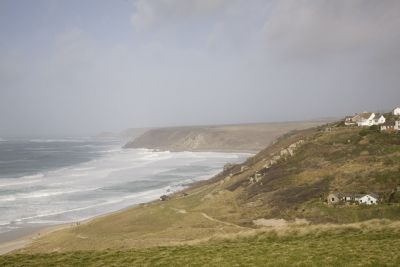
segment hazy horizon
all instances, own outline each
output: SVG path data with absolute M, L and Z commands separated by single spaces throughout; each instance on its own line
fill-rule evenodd
M 127 128 L 248 123 L 259 122 L 297 121 L 328 117 L 339 117 L 367 110 L 378 111 L 389 110 L 400 105 L 400 1 L 346 0 L 331 1 L 327 0 L 255 0 L 250 2 L 242 0 L 200 0 L 64 1 L 58 0 L 18 1 L 2 0 L 0 4 L 0 136 L 69 135 L 90 135 L 106 131 L 117 132 Z

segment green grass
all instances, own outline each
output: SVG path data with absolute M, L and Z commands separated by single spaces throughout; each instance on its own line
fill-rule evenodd
M 164 247 L 156 247 L 144 249 L 117 251 L 113 250 L 41 254 L 17 254 L 0 257 L 0 266 L 400 266 L 400 257 L 398 250 L 400 243 L 400 228 L 382 227 L 371 228 L 367 225 L 334 227 L 328 228 L 311 228 L 302 233 L 302 228 L 295 228 L 283 234 L 279 232 L 271 231 L 244 237 L 219 241 L 212 241 L 204 244 Z
M 400 204 L 384 204 L 367 206 L 369 205 L 340 205 L 336 206 L 328 205 L 319 201 L 313 201 L 302 206 L 292 217 L 304 217 L 316 223 L 326 222 L 342 224 L 360 222 L 370 220 L 375 218 L 397 220 L 400 218 Z

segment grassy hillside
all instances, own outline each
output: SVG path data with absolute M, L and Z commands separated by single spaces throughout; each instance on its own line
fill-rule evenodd
M 44 236 L 20 252 L 34 255 L 15 255 L 1 260 L 25 262 L 32 259 L 36 264 L 48 256 L 52 261 L 85 261 L 94 264 L 118 258 L 150 265 L 154 263 L 169 264 L 174 261 L 183 266 L 188 262 L 199 265 L 210 261 L 215 265 L 222 264 L 231 265 L 234 260 L 258 266 L 262 262 L 278 265 L 297 263 L 301 265 L 320 264 L 326 259 L 330 265 L 342 265 L 346 262 L 350 265 L 375 265 L 382 262 L 392 265 L 398 264 L 399 258 L 394 256 L 394 249 L 400 241 L 399 237 L 400 199 L 397 186 L 400 182 L 400 134 L 381 133 L 375 129 L 349 128 L 332 124 L 309 129 L 291 132 L 281 137 L 273 144 L 242 164 L 233 165 L 208 181 L 198 183 L 183 192 L 172 195 L 168 201 L 155 201 Z M 333 191 L 358 193 L 373 192 L 380 194 L 380 204 L 375 206 L 349 205 L 330 206 L 325 201 L 327 194 Z M 257 229 L 264 226 L 270 229 L 289 229 L 287 235 L 260 233 Z M 216 241 L 221 235 L 232 237 L 229 241 Z M 380 219 L 374 223 L 361 223 L 372 219 Z M 40 253 L 58 252 L 44 256 Z M 250 233 L 250 238 L 239 237 Z
M 241 191 L 238 201 L 239 205 L 245 207 L 250 203 L 257 203 L 257 207 L 262 207 L 259 217 L 281 217 L 289 219 L 296 217 L 301 217 L 316 222 L 350 222 L 377 217 L 398 218 L 400 214 L 399 208 L 396 204 L 389 205 L 389 200 L 393 195 L 400 181 L 400 135 L 381 133 L 375 129 L 370 129 L 335 127 L 322 127 L 318 129 L 297 132 L 283 138 L 279 142 L 263 151 L 248 161 L 248 165 L 262 173 L 258 183 L 251 184 L 246 176 L 238 179 L 233 179 L 226 188 L 231 191 Z M 327 194 L 333 191 L 359 193 L 374 192 L 380 194 L 382 206 L 372 207 L 353 206 L 344 208 L 343 216 L 335 216 L 342 213 L 342 207 L 336 207 L 334 211 L 322 203 Z M 278 154 L 291 143 L 297 142 L 302 139 L 304 143 L 297 148 L 293 156 L 282 157 L 274 164 L 267 169 L 263 168 L 274 155 Z M 253 213 L 251 207 L 248 213 Z
M 0 257 L 0 266 L 400 266 L 400 257 L 397 250 L 400 245 L 400 228 L 398 224 L 385 221 L 373 221 L 368 223 L 339 226 L 292 227 L 277 230 L 263 231 L 256 231 L 241 236 L 221 238 L 204 243 L 193 245 L 171 246 L 129 250 L 82 251 L 62 253 L 40 254 L 17 254 Z
M 173 127 L 153 129 L 146 132 L 142 135 L 125 144 L 125 148 L 146 148 L 176 151 L 182 151 L 186 150 L 193 151 L 259 151 L 271 143 L 277 137 L 292 130 L 299 130 L 320 125 L 324 122 L 289 122 L 285 123 L 271 123 L 249 124 L 234 125 L 212 126 L 180 127 Z

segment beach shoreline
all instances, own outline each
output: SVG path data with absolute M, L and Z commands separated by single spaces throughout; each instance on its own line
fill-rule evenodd
M 39 226 L 28 226 L 17 230 L 4 233 L 0 235 L 0 255 L 11 253 L 17 250 L 21 249 L 30 244 L 37 239 L 45 235 L 53 232 L 71 227 L 73 227 L 74 223 L 70 223 L 66 224 L 47 225 Z
M 35 240 L 45 235 L 61 229 L 77 226 L 77 225 L 87 223 L 100 217 L 106 216 L 133 208 L 144 203 L 150 203 L 157 200 L 161 195 L 166 194 L 179 192 L 192 186 L 193 181 L 189 182 L 182 181 L 182 184 L 173 190 L 164 192 L 159 192 L 151 197 L 143 197 L 145 198 L 124 207 L 117 207 L 117 209 L 111 210 L 104 210 L 104 212 L 89 217 L 77 218 L 74 220 L 64 220 L 59 222 L 49 223 L 29 223 L 19 224 L 17 229 L 9 230 L 0 234 L 0 255 L 6 254 L 21 249 L 30 244 Z M 220 168 L 216 173 L 208 173 L 208 176 L 199 180 L 207 180 L 211 178 L 222 170 L 222 164 Z M 252 155 L 249 153 L 245 153 L 241 152 L 243 158 Z M 206 151 L 213 153 L 218 153 L 220 152 Z M 225 162 L 230 162 L 229 157 Z
M 121 213 L 139 206 L 152 203 L 159 200 L 157 199 L 155 200 L 149 200 L 151 201 L 136 204 L 114 211 L 109 212 L 102 214 L 96 215 L 92 217 L 77 221 L 66 223 L 29 226 L 24 227 L 17 230 L 6 232 L 0 234 L 0 255 L 3 255 L 15 252 L 31 244 L 36 240 L 44 236 L 57 231 L 75 227 L 80 225 L 89 223 L 95 220 L 112 215 L 117 213 Z M 189 186 L 181 190 L 172 193 L 177 193 L 182 192 L 187 189 L 193 185 L 189 185 Z

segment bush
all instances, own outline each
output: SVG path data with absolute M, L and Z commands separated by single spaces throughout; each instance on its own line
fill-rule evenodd
M 380 126 L 376 125 L 372 125 L 374 126 L 370 126 L 369 129 L 371 131 L 376 132 L 380 132 Z
M 369 134 L 370 134 L 370 132 L 368 128 L 363 128 L 359 133 L 360 136 L 363 137 Z

